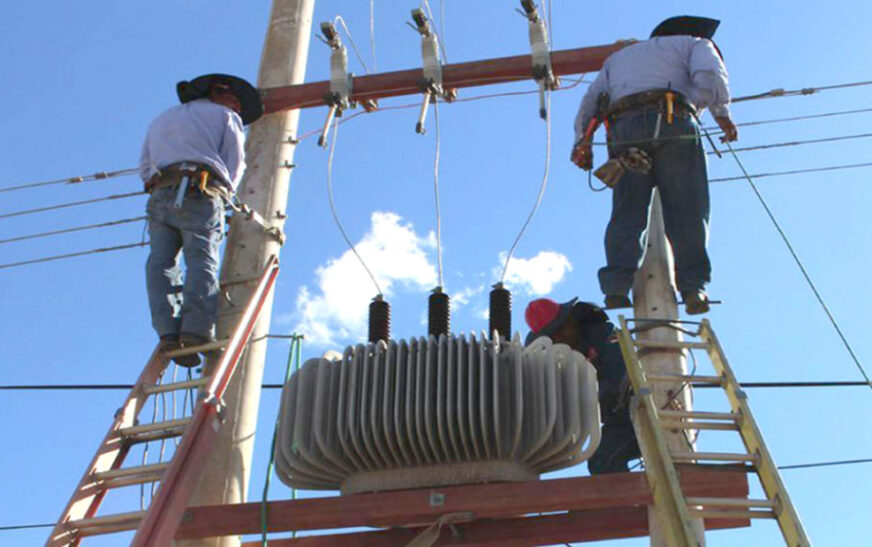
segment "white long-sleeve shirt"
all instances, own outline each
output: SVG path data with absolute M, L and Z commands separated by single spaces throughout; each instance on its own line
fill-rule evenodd
M 706 39 L 683 35 L 657 37 L 630 45 L 614 53 L 607 58 L 602 69 L 585 94 L 574 123 L 576 143 L 582 138 L 588 123 L 595 113 L 597 97 L 603 92 L 607 92 L 612 103 L 620 98 L 633 94 L 656 89 L 671 89 L 682 94 L 699 110 L 708 107 L 713 116 L 729 116 L 730 93 L 727 70 L 712 42 Z
M 231 109 L 206 99 L 200 99 L 175 106 L 161 113 L 149 126 L 143 146 L 140 161 L 140 176 L 146 182 L 163 167 L 180 162 L 194 162 L 209 165 L 229 190 L 235 191 L 246 165 L 244 149 L 245 136 L 240 116 Z

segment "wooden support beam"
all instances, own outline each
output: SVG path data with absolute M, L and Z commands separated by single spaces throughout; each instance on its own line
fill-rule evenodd
M 516 56 L 445 65 L 443 69 L 443 88 L 454 89 L 531 79 L 532 64 L 530 55 Z M 354 77 L 352 99 L 358 101 L 421 93 L 418 82 L 423 76 L 422 68 Z M 325 94 L 329 92 L 329 80 L 267 89 L 261 89 L 266 114 L 285 110 L 323 106 Z M 599 71 L 607 56 L 633 42 L 623 41 L 613 44 L 552 52 L 552 68 L 556 76 Z
M 357 527 L 389 527 L 423 525 L 433 522 L 446 513 L 472 512 L 475 519 L 504 518 L 533 513 L 624 508 L 647 505 L 653 500 L 644 473 L 636 472 L 530 482 L 456 486 L 441 488 L 397 491 L 324 498 L 315 498 L 268 502 L 267 530 L 271 532 Z M 177 539 L 261 533 L 260 502 L 242 504 L 196 507 L 188 509 L 176 534 Z M 694 497 L 747 497 L 748 485 L 745 471 L 732 466 L 694 466 L 679 466 L 685 494 Z M 439 501 L 431 499 L 431 492 L 439 492 Z
M 649 533 L 646 506 L 636 506 L 571 512 L 558 514 L 505 519 L 482 520 L 443 527 L 438 545 L 462 546 L 489 546 L 514 547 L 594 541 L 645 536 Z M 411 528 L 396 528 L 388 530 L 275 539 L 268 540 L 269 547 L 390 547 L 407 544 L 420 534 L 424 527 Z M 750 519 L 714 519 L 706 521 L 707 529 L 724 529 L 750 526 Z M 261 541 L 244 542 L 241 547 L 261 547 Z

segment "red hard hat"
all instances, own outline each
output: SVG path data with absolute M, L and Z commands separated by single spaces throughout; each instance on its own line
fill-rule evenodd
M 534 333 L 548 334 L 562 325 L 569 313 L 569 311 L 575 303 L 576 299 L 566 303 L 560 304 L 550 299 L 542 298 L 533 301 L 529 303 L 525 311 L 525 320 L 527 324 Z

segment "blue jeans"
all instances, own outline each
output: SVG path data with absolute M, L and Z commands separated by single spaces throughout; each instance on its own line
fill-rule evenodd
M 224 205 L 220 198 L 214 198 L 198 193 L 185 197 L 181 208 L 174 208 L 177 187 L 163 187 L 154 190 L 147 204 L 147 212 L 151 250 L 146 265 L 146 281 L 153 326 L 159 336 L 174 335 L 182 332 L 194 334 L 210 339 L 214 338 L 219 290 L 218 272 L 219 266 L 219 246 L 223 237 L 224 219 Z M 186 270 L 184 277 L 179 263 L 182 251 L 184 251 Z
M 706 246 L 708 238 L 709 200 L 706 157 L 703 149 L 697 124 L 692 117 L 676 117 L 670 125 L 663 114 L 658 138 L 654 139 L 658 113 L 657 109 L 643 109 L 620 116 L 611 127 L 610 156 L 620 155 L 629 147 L 634 146 L 648 153 L 653 160 L 653 167 L 647 175 L 626 170 L 613 190 L 613 208 L 605 236 L 607 265 L 598 271 L 602 292 L 607 295 L 626 295 L 632 286 L 635 272 L 641 267 L 647 245 L 647 229 L 654 187 L 658 187 L 661 198 L 666 235 L 674 252 L 676 284 L 679 291 L 703 289 L 710 280 L 711 268 Z

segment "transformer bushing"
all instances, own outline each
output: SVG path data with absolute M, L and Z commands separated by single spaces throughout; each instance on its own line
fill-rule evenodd
M 374 298 L 369 307 L 369 343 L 375 343 L 380 340 L 389 341 L 390 337 L 390 306 L 388 302 L 384 300 L 382 295 L 380 294 Z
M 495 331 L 501 336 L 507 339 L 511 336 L 511 294 L 509 290 L 505 289 L 502 283 L 497 283 L 493 288 L 489 296 L 489 329 L 488 334 L 493 337 Z
M 436 287 L 431 294 L 428 301 L 428 334 L 438 338 L 440 334 L 448 335 L 450 330 L 450 299 L 447 294 L 443 292 L 441 287 Z

